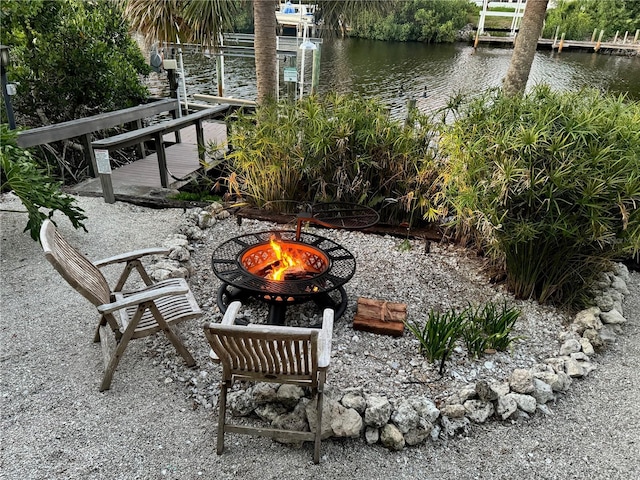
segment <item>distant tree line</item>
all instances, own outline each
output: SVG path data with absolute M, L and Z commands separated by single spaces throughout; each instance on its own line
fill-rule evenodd
M 589 40 L 595 31 L 605 30 L 605 38 L 613 37 L 618 30 L 622 36 L 627 30 L 631 35 L 635 35 L 635 31 L 640 28 L 640 2 L 636 0 L 559 0 L 555 8 L 548 10 L 543 36 L 547 38 L 552 38 L 558 28 L 559 34 L 565 33 L 565 38 L 576 40 Z
M 409 0 L 398 1 L 395 7 L 390 13 L 383 15 L 372 12 L 360 12 L 353 18 L 349 35 L 355 37 L 370 39 L 390 41 L 415 41 L 427 43 L 445 43 L 455 41 L 459 30 L 472 21 L 477 20 L 478 7 L 467 0 Z

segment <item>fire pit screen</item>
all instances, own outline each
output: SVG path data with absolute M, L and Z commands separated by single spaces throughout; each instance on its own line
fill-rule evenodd
M 269 323 L 283 323 L 286 305 L 313 300 L 321 306 L 334 308 L 337 319 L 346 309 L 347 300 L 343 285 L 351 279 L 355 272 L 355 259 L 351 253 L 343 247 L 329 239 L 314 234 L 289 231 L 265 231 L 236 237 L 224 242 L 212 254 L 212 267 L 215 274 L 223 283 L 218 292 L 218 305 L 223 312 L 231 301 L 251 297 L 257 298 L 270 304 Z M 341 298 L 336 301 L 330 293 L 338 292 Z

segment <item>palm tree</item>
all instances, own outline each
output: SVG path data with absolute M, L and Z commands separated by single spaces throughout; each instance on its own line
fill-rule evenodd
M 157 41 L 171 43 L 179 37 L 181 41 L 196 42 L 208 47 L 218 47 L 220 39 L 220 33 L 231 28 L 231 20 L 238 11 L 238 4 L 234 1 L 218 0 L 115 0 L 122 5 L 125 18 L 129 21 L 133 29 L 144 36 L 145 41 L 149 46 Z
M 253 0 L 254 24 L 254 31 L 255 35 L 254 40 L 257 89 L 257 100 L 258 104 L 262 104 L 269 99 L 275 98 L 277 85 L 277 73 L 276 67 L 277 63 L 276 34 L 277 23 L 275 13 L 278 4 L 276 0 Z
M 504 93 L 509 96 L 514 96 L 524 93 L 537 47 L 538 40 L 542 31 L 547 9 L 548 0 L 527 0 L 524 14 L 515 45 L 508 71 L 504 80 L 503 89 Z

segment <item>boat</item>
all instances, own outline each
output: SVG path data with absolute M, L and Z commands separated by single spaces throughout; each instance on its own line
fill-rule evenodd
M 314 25 L 315 21 L 315 5 L 298 3 L 289 2 L 280 4 L 276 14 L 277 21 L 279 25 L 289 27 L 293 26 L 297 28 L 303 25 Z

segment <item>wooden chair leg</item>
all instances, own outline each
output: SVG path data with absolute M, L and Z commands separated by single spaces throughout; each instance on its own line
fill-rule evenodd
M 93 342 L 96 343 L 101 341 L 100 335 L 100 331 L 101 327 L 105 326 L 107 322 L 103 315 L 101 318 L 97 326 L 96 327 Z
M 108 365 L 105 369 L 105 371 L 102 382 L 100 387 L 100 391 L 108 390 L 110 387 L 111 381 L 120 359 L 124 353 L 124 352 L 133 333 L 133 329 L 129 330 L 129 327 L 118 344 L 112 355 Z
M 183 358 L 188 367 L 196 367 L 196 362 L 190 353 L 186 348 L 183 343 L 175 333 L 169 326 L 164 319 L 155 304 L 151 302 L 148 307 L 151 311 L 160 327 L 161 327 L 166 335 L 177 351 Z
M 317 423 L 314 450 L 314 463 L 318 465 L 320 458 L 320 453 L 322 433 L 322 423 L 324 388 L 324 372 L 320 372 L 321 378 L 317 390 L 317 405 L 316 403 L 317 417 L 316 421 Z
M 100 391 L 109 390 L 113 375 L 122 356 L 129 342 L 132 337 L 143 314 L 146 309 L 145 304 L 140 304 L 137 309 L 136 312 L 122 335 L 119 339 L 116 347 L 106 368 L 101 385 Z
M 219 402 L 219 414 L 217 432 L 217 454 L 219 455 L 223 453 L 224 447 L 224 438 L 226 409 L 226 405 L 227 391 L 230 386 L 231 381 L 222 381 L 221 384 L 221 388 Z

